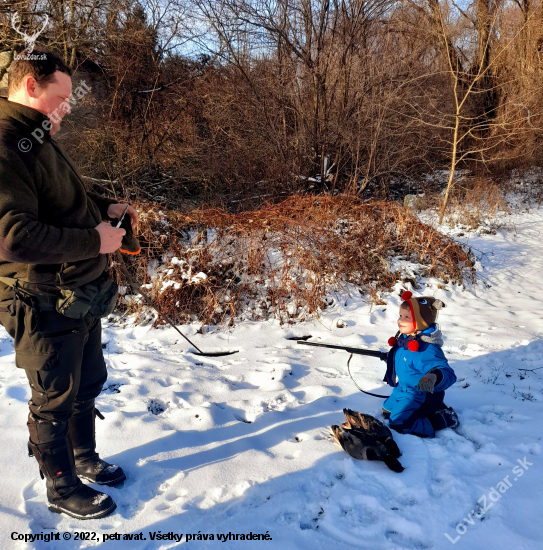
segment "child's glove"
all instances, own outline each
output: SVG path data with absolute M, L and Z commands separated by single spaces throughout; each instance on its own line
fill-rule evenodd
M 418 386 L 419 390 L 428 392 L 433 393 L 434 389 L 437 379 L 437 375 L 428 371 L 419 381 Z

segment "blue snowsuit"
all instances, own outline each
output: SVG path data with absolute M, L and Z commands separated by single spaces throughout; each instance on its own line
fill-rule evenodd
M 456 376 L 453 370 L 448 364 L 441 348 L 442 343 L 441 334 L 435 324 L 418 334 L 416 338 L 402 335 L 398 338 L 398 343 L 389 351 L 387 365 L 387 372 L 384 380 L 394 388 L 392 393 L 383 404 L 383 409 L 390 411 L 389 426 L 400 433 L 417 435 L 423 437 L 435 437 L 435 432 L 429 418 L 437 411 L 446 407 L 443 401 L 445 390 L 456 382 Z M 417 389 L 420 379 L 431 370 L 437 377 L 434 393 L 422 391 Z M 419 342 L 419 350 L 414 352 L 410 351 L 407 346 L 408 342 L 415 339 Z

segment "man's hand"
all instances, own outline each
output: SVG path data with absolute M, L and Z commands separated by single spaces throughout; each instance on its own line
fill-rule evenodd
M 119 218 L 122 214 L 127 204 L 117 203 L 109 205 L 107 213 L 110 218 Z M 138 223 L 139 219 L 138 214 L 136 209 L 131 206 L 128 206 L 127 214 L 130 216 L 132 229 L 134 230 Z
M 435 392 L 434 391 L 435 384 L 437 380 L 437 375 L 433 373 L 428 372 L 421 378 L 418 384 L 418 389 L 422 391 L 426 391 L 431 393 Z
M 95 228 L 100 235 L 101 241 L 100 254 L 114 253 L 121 245 L 123 237 L 126 233 L 125 229 L 112 227 L 109 223 L 103 222 L 96 226 Z

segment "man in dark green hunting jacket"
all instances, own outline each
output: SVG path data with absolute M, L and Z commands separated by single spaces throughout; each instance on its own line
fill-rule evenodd
M 100 459 L 95 449 L 95 415 L 101 416 L 95 407 L 95 401 L 107 378 L 101 343 L 101 320 L 88 313 L 79 320 L 57 313 L 56 302 L 61 290 L 74 290 L 102 276 L 107 266 L 108 255 L 119 248 L 125 231 L 104 221 L 120 216 L 126 205 L 87 192 L 75 166 L 52 136 L 59 130 L 62 118 L 69 113 L 72 96 L 71 70 L 52 54 L 43 52 L 26 59 L 16 59 L 9 69 L 9 98 L 0 98 L 0 321 L 14 341 L 16 366 L 25 370 L 31 387 L 30 411 L 27 425 L 29 430 L 29 453 L 37 459 L 42 477 L 46 479 L 48 506 L 53 512 L 63 512 L 80 519 L 100 518 L 110 514 L 116 506 L 111 497 L 83 484 L 79 478 L 98 484 L 117 485 L 126 479 L 123 470 Z M 133 228 L 139 222 L 136 210 L 130 206 L 128 211 Z

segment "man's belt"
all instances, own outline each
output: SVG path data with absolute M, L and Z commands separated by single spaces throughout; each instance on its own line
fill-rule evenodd
M 57 299 L 60 295 L 60 289 L 52 285 L 46 285 L 30 282 L 23 281 L 19 279 L 6 277 L 0 277 L 0 281 L 15 290 L 18 289 L 23 293 L 34 297 L 38 300 L 40 309 L 45 310 L 56 310 L 56 303 Z M 5 308 L 0 308 L 0 312 L 3 312 Z
M 0 277 L 0 281 L 11 287 L 21 288 L 32 292 L 36 294 L 50 294 L 58 296 L 60 295 L 60 289 L 53 285 L 49 285 L 41 284 L 30 282 L 23 281 L 19 279 L 6 277 Z

